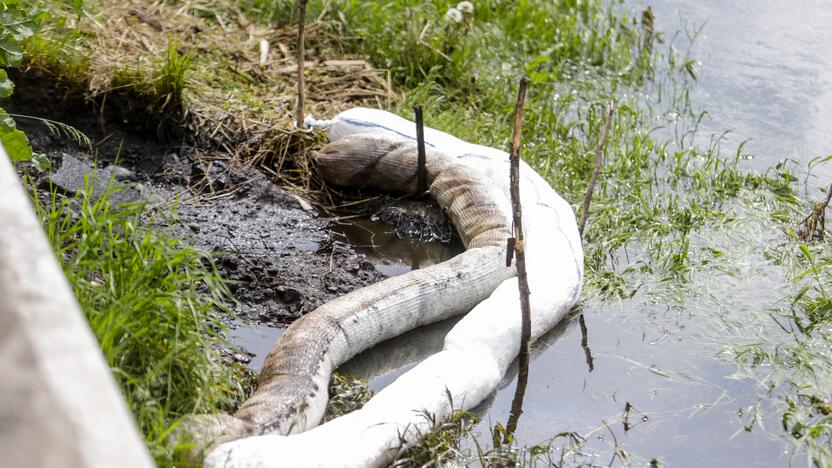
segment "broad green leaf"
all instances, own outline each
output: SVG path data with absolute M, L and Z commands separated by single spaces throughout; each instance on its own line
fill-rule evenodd
M 16 123 L 12 118 L 4 109 L 0 108 L 0 132 L 10 131 L 16 128 Z
M 4 129 L 0 131 L 0 141 L 3 145 L 12 162 L 15 163 L 31 160 L 32 156 L 32 151 L 27 138 L 23 132 L 17 129 Z
M 7 67 L 19 65 L 23 57 L 20 42 L 34 35 L 38 24 L 44 17 L 42 12 L 29 11 L 16 1 L 2 0 L 0 4 L 0 40 L 0 66 Z
M 32 158 L 32 162 L 36 169 L 40 172 L 45 172 L 51 169 L 51 162 L 49 158 L 44 154 L 40 153 L 38 154 L 34 154 Z
M 14 90 L 14 83 L 9 79 L 7 74 L 5 70 L 0 69 L 0 98 L 6 98 L 10 97 Z
M 14 38 L 10 37 L 7 31 L 0 31 L 0 66 L 5 67 L 13 67 L 19 65 L 23 58 L 22 51 L 18 42 Z
M 32 149 L 27 138 L 24 133 L 16 128 L 15 122 L 11 117 L 4 109 L 0 108 L 0 140 L 13 163 L 30 160 L 32 157 Z

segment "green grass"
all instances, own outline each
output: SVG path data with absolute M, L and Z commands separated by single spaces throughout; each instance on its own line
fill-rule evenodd
M 344 0 L 327 3 L 326 18 L 340 21 L 352 50 L 367 54 L 378 66 L 390 68 L 405 94 L 392 109 L 409 118 L 413 103 L 425 105 L 426 124 L 486 145 L 508 149 L 517 83 L 523 74 L 532 80 L 526 102 L 522 156 L 576 207 L 581 204 L 594 160 L 594 149 L 607 103 L 613 103 L 616 111 L 608 142 L 607 156 L 590 215 L 589 229 L 586 235 L 589 279 L 595 290 L 626 292 L 621 286 L 622 275 L 611 272 L 606 262 L 610 253 L 636 243 L 650 242 L 651 261 L 644 266 L 666 277 L 685 275 L 689 234 L 705 226 L 732 218 L 722 206 L 745 190 L 772 190 L 791 198 L 791 176 L 776 173 L 770 176 L 743 173 L 737 168 L 739 153 L 725 157 L 716 145 L 706 148 L 671 144 L 653 134 L 655 123 L 666 124 L 672 111 L 696 121 L 684 97 L 695 73 L 684 49 L 656 44 L 663 36 L 646 25 L 642 13 L 634 14 L 617 3 L 568 1 L 476 2 L 474 14 L 455 24 L 444 13 L 457 3 L 404 1 L 362 2 Z M 312 1 L 309 12 L 323 11 L 324 3 Z
M 98 200 L 92 199 L 90 188 L 74 197 L 62 197 L 53 192 L 47 201 L 35 197 L 35 207 L 42 220 L 47 235 L 115 377 L 155 459 L 162 465 L 172 464 L 178 450 L 167 439 L 182 417 L 190 414 L 226 411 L 234 408 L 244 393 L 245 375 L 241 368 L 223 362 L 220 349 L 228 343 L 222 334 L 223 305 L 230 296 L 210 257 L 149 226 L 148 217 L 152 215 L 140 204 L 112 205 L 108 199 L 110 189 Z
M 361 408 L 373 397 L 373 392 L 368 386 L 366 381 L 339 374 L 336 372 L 332 374 L 329 386 L 329 398 L 324 416 L 322 421 L 328 421 L 344 415 Z
M 179 51 L 177 42 L 171 38 L 168 43 L 163 60 L 160 60 L 149 77 L 141 76 L 147 71 L 142 69 L 123 69 L 113 77 L 113 86 L 117 88 L 122 87 L 132 87 L 138 98 L 155 106 L 160 113 L 170 109 L 176 112 L 183 110 L 187 76 L 191 69 L 192 57 Z
M 827 285 L 832 284 L 832 243 L 826 240 L 809 244 L 798 243 L 793 233 L 794 241 L 788 248 L 770 251 L 769 255 L 772 261 L 787 268 L 792 286 L 791 291 L 771 312 L 771 317 L 789 338 L 785 341 L 766 338 L 726 347 L 746 372 L 764 374 L 762 382 L 783 404 L 781 420 L 783 430 L 792 436 L 797 447 L 805 447 L 810 462 L 817 466 L 832 466 L 832 353 L 832 299 Z

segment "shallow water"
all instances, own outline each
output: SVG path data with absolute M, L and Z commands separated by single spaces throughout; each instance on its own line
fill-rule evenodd
M 352 250 L 365 255 L 367 259 L 379 272 L 388 277 L 400 275 L 415 269 L 422 268 L 448 260 L 464 249 L 457 238 L 449 243 L 430 242 L 424 243 L 398 237 L 391 227 L 385 224 L 370 221 L 368 217 L 357 217 L 331 223 L 330 228 L 337 242 L 348 244 Z M 247 366 L 255 372 L 259 372 L 267 355 L 286 328 L 284 327 L 253 323 L 249 324 L 233 323 L 229 336 L 233 342 L 253 355 Z M 320 246 L 314 243 L 310 250 L 314 250 Z M 392 381 L 394 374 L 388 378 Z
M 732 150 L 742 141 L 749 140 L 744 149 L 751 157 L 743 162 L 743 167 L 763 171 L 776 162 L 791 158 L 804 168 L 813 157 L 832 155 L 832 27 L 832 9 L 826 0 L 731 0 L 667 0 L 659 2 L 647 2 L 640 0 L 625 2 L 640 9 L 651 4 L 655 14 L 657 27 L 670 34 L 678 28 L 690 30 L 704 26 L 695 41 L 692 53 L 699 63 L 696 67 L 697 81 L 691 96 L 695 108 L 707 111 L 708 115 L 701 127 L 703 138 L 730 129 L 725 147 Z M 817 170 L 818 184 L 828 183 L 832 173 L 832 166 L 827 164 Z
M 276 326 L 272 326 L 264 324 L 247 324 L 239 322 L 233 324 L 228 336 L 236 345 L 241 347 L 249 354 L 251 358 L 246 364 L 253 372 L 259 372 L 262 368 L 266 357 L 285 330 L 285 327 Z
M 422 243 L 409 239 L 399 237 L 390 226 L 372 221 L 367 217 L 359 217 L 351 219 L 332 223 L 331 227 L 334 232 L 339 235 L 342 241 L 347 243 L 357 252 L 365 254 L 379 272 L 387 276 L 396 276 L 412 270 L 422 268 L 442 262 L 464 250 L 457 238 L 449 243 L 434 242 Z
M 774 441 L 780 428 L 777 416 L 767 412 L 746 431 L 745 427 L 753 418 L 737 416 L 739 409 L 761 404 L 767 410 L 766 401 L 756 380 L 734 376 L 735 366 L 721 362 L 714 354 L 717 348 L 704 343 L 698 315 L 715 303 L 733 307 L 753 307 L 765 292 L 772 298 L 776 295 L 775 277 L 769 281 L 739 280 L 731 282 L 733 287 L 749 286 L 742 296 L 724 301 L 729 288 L 714 292 L 713 300 L 697 303 L 697 309 L 680 313 L 660 304 L 646 306 L 641 298 L 614 305 L 590 302 L 581 305 L 586 327 L 586 347 L 582 346 L 583 336 L 577 315 L 571 316 L 535 344 L 522 414 L 515 437 L 520 446 L 547 442 L 559 432 L 576 432 L 587 439 L 580 458 L 573 463 L 608 464 L 614 441 L 630 455 L 635 464 L 644 465 L 654 458 L 673 466 L 766 466 L 799 463 L 800 458 L 792 459 L 788 443 Z M 386 350 L 417 347 L 389 360 L 393 363 L 386 367 L 382 358 L 391 354 L 384 351 L 366 353 L 357 357 L 341 370 L 345 373 L 370 379 L 370 386 L 378 392 L 433 351 L 437 351 L 452 323 L 442 323 L 417 338 L 408 336 L 383 344 Z M 517 367 L 515 363 L 493 396 L 472 410 L 481 421 L 475 430 L 482 445 L 491 440 L 490 430 L 496 423 L 507 424 L 515 391 Z M 472 449 L 472 441 L 464 443 Z

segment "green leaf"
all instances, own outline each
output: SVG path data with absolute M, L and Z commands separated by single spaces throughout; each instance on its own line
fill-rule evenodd
M 16 123 L 12 118 L 4 109 L 0 108 L 0 132 L 4 131 L 8 131 L 16 128 Z
M 36 169 L 40 172 L 45 172 L 51 169 L 51 162 L 49 158 L 44 154 L 38 153 L 40 154 L 34 154 L 32 158 L 32 162 Z
M 0 69 L 0 98 L 6 98 L 10 97 L 14 90 L 14 83 L 9 79 L 7 74 L 5 70 Z
M 9 35 L 5 30 L 0 33 L 0 66 L 5 67 L 14 67 L 20 64 L 23 58 L 22 51 L 18 42 L 18 41 L 11 37 Z
M 0 14 L 0 66 L 7 67 L 19 65 L 23 57 L 20 43 L 35 34 L 39 23 L 44 19 L 44 13 L 32 11 L 25 8 L 16 1 L 2 0 L 2 10 Z
M 32 150 L 25 134 L 21 131 L 15 128 L 16 129 L 4 129 L 0 130 L 0 141 L 3 145 L 12 162 L 15 163 L 31 160 L 32 156 Z
M 28 139 L 24 133 L 16 128 L 15 122 L 4 109 L 0 108 L 0 140 L 13 163 L 31 160 L 33 154 Z

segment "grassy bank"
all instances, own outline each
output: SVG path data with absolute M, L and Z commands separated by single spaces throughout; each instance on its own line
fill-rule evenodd
M 309 6 L 309 77 L 309 112 L 325 118 L 356 104 L 387 108 L 409 118 L 413 103 L 426 106 L 426 124 L 482 144 L 507 149 L 518 77 L 526 75 L 532 80 L 526 105 L 523 157 L 577 208 L 583 198 L 606 105 L 611 102 L 616 110 L 601 178 L 593 200 L 585 242 L 588 304 L 657 304 L 698 318 L 679 334 L 758 383 L 768 403 L 752 410 L 776 412 L 783 427 L 778 434 L 792 439 L 811 464 L 830 465 L 830 413 L 832 310 L 827 292 L 832 254 L 825 239 L 805 247 L 780 231 L 797 225 L 810 208 L 811 195 L 800 192 L 793 166 L 778 164 L 762 175 L 739 170 L 743 147 L 724 149 L 717 136 L 704 146 L 696 133 L 701 114 L 687 99 L 697 73 L 686 40 L 662 32 L 663 19 L 616 2 L 564 0 L 475 1 L 472 11 L 448 12 L 456 2 L 313 0 Z M 182 120 L 197 143 L 225 151 L 274 173 L 297 175 L 305 150 L 316 143 L 292 130 L 295 12 L 293 1 L 242 0 L 221 5 L 197 0 L 160 3 L 139 11 L 109 0 L 86 1 L 80 13 L 65 3 L 38 1 L 52 13 L 40 34 L 28 42 L 28 65 L 98 96 L 126 92 L 143 98 L 153 110 Z M 707 293 L 717 280 L 724 282 L 723 303 L 743 293 L 730 282 L 743 274 L 736 265 L 749 263 L 781 280 L 785 294 L 779 301 L 720 311 Z M 177 265 L 175 278 L 185 284 L 219 284 L 209 268 L 193 272 L 199 255 L 187 250 L 182 259 L 169 239 L 150 243 L 161 272 L 166 261 Z M 70 265 L 70 275 L 83 301 L 103 300 L 89 278 L 100 266 L 92 258 Z M 191 390 L 187 405 L 174 405 L 173 393 L 165 393 L 162 405 L 178 406 L 173 415 L 229 404 L 233 392 L 219 391 L 209 404 Z M 179 299 L 163 310 L 190 315 L 208 313 L 213 296 L 197 296 L 197 302 Z M 521 453 L 493 438 L 500 457 L 546 456 L 554 444 Z M 142 388 L 167 388 L 142 379 L 127 396 L 142 421 Z M 152 443 L 167 429 L 144 421 L 142 426 Z M 458 451 L 459 437 L 433 437 Z M 267 61 L 259 61 L 261 38 L 270 45 Z M 80 233 L 109 226 L 90 222 L 77 228 Z M 136 232 L 128 244 L 142 246 L 146 235 Z M 656 327 L 680 327 L 650 316 Z M 204 292 L 192 287 L 180 287 L 190 295 Z M 437 454 L 429 451 L 418 454 L 423 461 Z M 563 436 L 571 446 L 580 439 Z M 115 356 L 128 348 L 112 348 Z
M 167 439 L 182 417 L 194 413 L 208 413 L 233 409 L 245 393 L 248 380 L 243 368 L 223 361 L 222 349 L 227 349 L 228 341 L 222 335 L 223 304 L 230 298 L 227 287 L 216 271 L 211 258 L 160 231 L 148 228 L 148 216 L 155 216 L 139 204 L 113 205 L 108 198 L 111 190 L 96 199 L 91 188 L 73 197 L 63 197 L 53 193 L 50 198 L 35 197 L 35 208 L 43 221 L 46 234 L 61 262 L 65 273 L 100 345 L 103 354 L 115 377 L 155 459 L 162 465 L 172 464 L 179 448 Z

